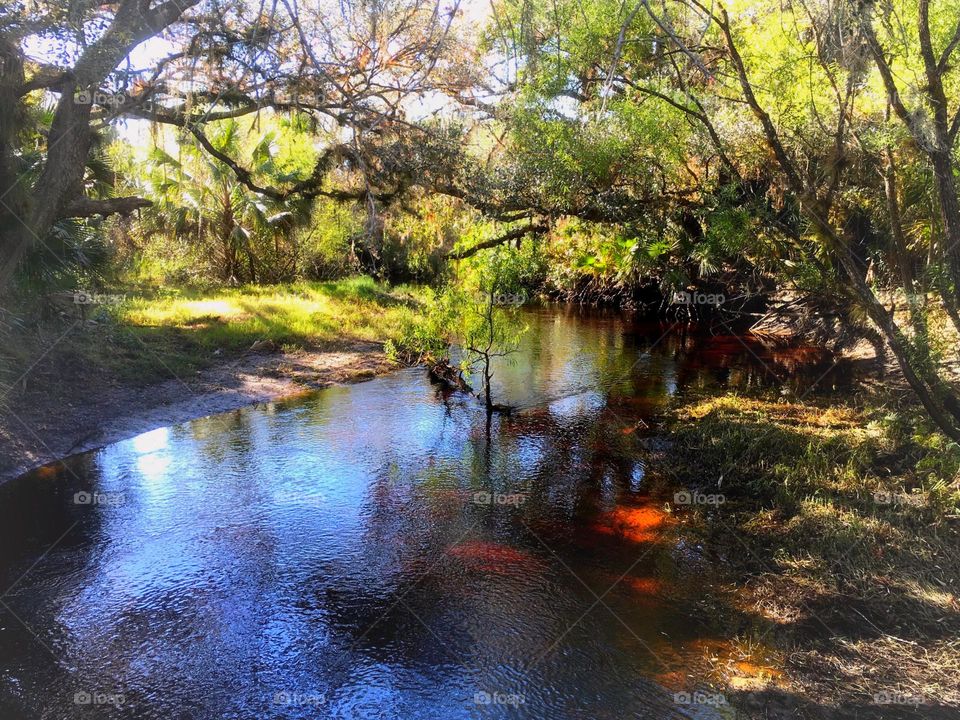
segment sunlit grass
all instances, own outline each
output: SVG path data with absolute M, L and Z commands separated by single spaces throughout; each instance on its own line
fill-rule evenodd
M 82 376 L 95 383 L 116 379 L 140 384 L 162 379 L 187 377 L 202 369 L 236 359 L 258 342 L 283 351 L 340 349 L 359 343 L 381 343 L 398 338 L 423 309 L 427 291 L 413 286 L 387 286 L 365 276 L 329 282 L 300 282 L 276 285 L 227 288 L 113 288 L 110 295 L 122 298 L 119 304 L 79 306 L 70 303 L 57 315 L 44 315 L 42 309 L 25 304 L 13 314 L 18 323 L 7 323 L 0 337 L 4 349 L 0 356 L 0 388 L 17 380 L 40 356 L 44 367 L 34 369 L 29 379 L 39 383 L 48 367 L 50 377 Z
M 346 341 L 383 342 L 394 337 L 399 327 L 414 316 L 418 310 L 419 294 L 416 288 L 403 286 L 388 289 L 369 278 L 359 277 L 335 282 L 313 283 L 303 282 L 271 286 L 249 286 L 208 290 L 180 290 L 130 298 L 117 312 L 117 320 L 147 340 L 155 339 L 157 331 L 176 336 L 201 348 L 231 350 L 246 348 L 258 341 L 267 341 L 286 346 L 324 345 Z

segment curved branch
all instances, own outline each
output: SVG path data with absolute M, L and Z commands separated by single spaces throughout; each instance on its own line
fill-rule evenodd
M 497 237 L 484 241 L 464 250 L 448 253 L 446 257 L 449 259 L 458 260 L 465 259 L 474 255 L 481 250 L 492 248 L 514 240 L 519 240 L 529 234 L 543 234 L 549 230 L 549 226 L 542 223 L 535 224 L 515 229 Z

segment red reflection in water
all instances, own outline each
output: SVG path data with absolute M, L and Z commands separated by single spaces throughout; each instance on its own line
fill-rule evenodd
M 448 554 L 459 559 L 472 568 L 480 571 L 496 573 L 511 573 L 520 570 L 534 570 L 540 566 L 539 560 L 529 553 L 501 544 L 476 540 L 461 543 L 449 549 Z
M 663 584 L 661 580 L 653 577 L 632 577 L 626 578 L 622 581 L 635 592 L 644 595 L 654 595 L 660 593 L 663 588 Z

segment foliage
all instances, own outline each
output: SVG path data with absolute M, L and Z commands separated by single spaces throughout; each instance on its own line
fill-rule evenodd
M 431 292 L 427 295 L 425 313 L 405 327 L 398 344 L 408 356 L 433 364 L 445 362 L 455 355 L 461 372 L 467 378 L 479 371 L 482 383 L 478 393 L 483 397 L 488 408 L 493 408 L 491 382 L 493 375 L 492 364 L 495 358 L 502 358 L 514 352 L 525 329 L 516 309 L 527 299 L 526 289 L 530 270 L 529 259 L 504 248 L 498 248 L 488 254 L 466 261 L 438 292 Z
M 154 203 L 144 214 L 138 231 L 148 240 L 157 235 L 181 247 L 194 262 L 199 275 L 231 282 L 274 282 L 294 276 L 301 251 L 294 238 L 311 216 L 309 204 L 303 201 L 276 201 L 253 192 L 239 181 L 231 169 L 209 156 L 195 143 L 182 138 L 176 158 L 157 145 L 150 150 L 141 182 L 143 193 Z M 299 137 L 279 146 L 276 132 L 270 131 L 257 135 L 245 131 L 237 120 L 227 120 L 219 126 L 209 140 L 219 151 L 248 156 L 251 169 L 258 177 L 281 176 L 291 171 L 290 150 Z

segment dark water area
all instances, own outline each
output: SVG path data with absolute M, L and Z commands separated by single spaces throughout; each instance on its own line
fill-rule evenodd
M 647 479 L 669 439 L 651 437 L 657 416 L 680 396 L 774 387 L 797 393 L 819 378 L 825 390 L 839 382 L 816 349 L 773 347 L 751 338 L 702 334 L 667 325 L 632 322 L 618 314 L 550 308 L 528 312 L 530 328 L 519 351 L 496 366 L 496 400 L 519 407 L 512 416 L 487 418 L 476 398 L 444 394 L 418 369 L 161 429 L 40 470 L 0 488 L 0 719 L 24 718 L 611 718 L 734 717 L 706 691 L 712 670 L 703 657 L 734 655 L 731 625 L 743 636 L 763 629 L 731 607 L 721 611 L 710 587 L 711 570 L 722 558 L 683 539 L 662 497 L 652 497 Z

